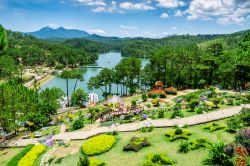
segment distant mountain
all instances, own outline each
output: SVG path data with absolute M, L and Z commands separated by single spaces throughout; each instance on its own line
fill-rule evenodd
M 45 27 L 39 30 L 34 32 L 29 32 L 25 34 L 31 35 L 38 38 L 42 39 L 57 38 L 67 39 L 70 38 L 83 38 L 89 36 L 90 34 L 84 31 L 73 29 L 66 29 L 62 27 L 55 29 L 49 27 Z

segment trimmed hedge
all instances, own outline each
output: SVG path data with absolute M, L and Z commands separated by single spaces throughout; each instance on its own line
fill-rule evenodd
M 194 150 L 202 148 L 210 148 L 211 144 L 207 139 L 202 138 L 200 139 L 194 139 L 189 141 L 181 142 L 179 145 L 179 152 L 184 153 L 186 153 L 191 150 Z
M 157 154 L 150 154 L 148 155 L 146 160 L 144 161 L 143 166 L 158 166 L 173 165 L 174 163 L 174 161 L 165 154 L 159 153 L 155 153 Z
M 116 137 L 115 137 L 111 135 L 101 135 L 91 138 L 85 142 L 83 143 L 82 148 L 84 154 L 89 155 L 97 155 L 105 152 L 111 149 L 112 147 L 116 142 Z
M 106 163 L 102 160 L 94 158 L 89 158 L 89 166 L 104 166 L 105 164 Z
M 207 125 L 203 128 L 206 129 L 207 129 L 211 132 L 219 130 L 226 128 L 226 126 L 218 123 L 211 123 Z
M 188 131 L 190 130 L 177 128 L 175 129 L 173 129 L 166 132 L 165 135 L 166 136 L 170 138 L 170 141 L 173 141 L 179 139 L 187 139 L 185 140 L 189 139 L 189 135 L 190 135 L 192 134 Z
M 145 147 L 152 145 L 148 142 L 147 143 L 147 138 L 145 137 L 134 137 L 130 140 L 132 141 L 124 147 L 123 151 L 133 151 L 137 152 L 144 147 Z
M 28 145 L 24 148 L 15 156 L 8 162 L 7 166 L 17 166 L 20 159 L 28 153 L 34 146 L 34 144 L 30 144 Z
M 18 163 L 18 166 L 33 166 L 34 163 L 39 156 L 40 155 L 46 150 L 46 146 L 45 146 L 41 144 L 37 145 L 36 145 L 23 157 L 21 159 Z

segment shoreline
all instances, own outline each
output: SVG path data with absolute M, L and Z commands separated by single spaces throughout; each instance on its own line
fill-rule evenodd
M 37 82 L 39 88 L 54 78 L 55 78 L 55 76 L 50 74 L 47 75 L 41 79 Z M 29 88 L 34 88 L 34 84 L 33 83 L 30 87 L 29 85 Z

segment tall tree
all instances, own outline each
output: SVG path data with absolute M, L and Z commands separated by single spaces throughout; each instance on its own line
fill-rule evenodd
M 0 52 L 2 50 L 6 50 L 6 49 L 8 45 L 7 35 L 6 31 L 2 25 L 0 25 Z

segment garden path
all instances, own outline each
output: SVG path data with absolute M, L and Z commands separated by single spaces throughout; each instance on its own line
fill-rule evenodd
M 195 125 L 213 121 L 233 116 L 239 113 L 243 107 L 250 108 L 250 104 L 245 104 L 247 105 L 238 106 L 207 113 L 184 118 L 174 119 L 166 119 L 148 120 L 140 122 L 124 124 L 115 124 L 109 127 L 99 127 L 89 131 L 82 131 L 70 132 L 60 133 L 56 135 L 54 135 L 54 139 L 57 140 L 83 140 L 95 135 L 108 132 L 117 131 L 125 132 L 128 131 L 135 131 L 141 128 L 142 127 L 146 127 L 147 125 L 151 125 L 155 127 L 167 127 L 176 126 L 174 125 L 182 126 L 186 124 L 189 125 Z M 13 147 L 14 146 L 20 146 L 18 147 L 29 145 L 27 144 L 38 143 L 38 139 L 21 139 L 17 140 L 13 140 L 8 142 L 5 146 Z

